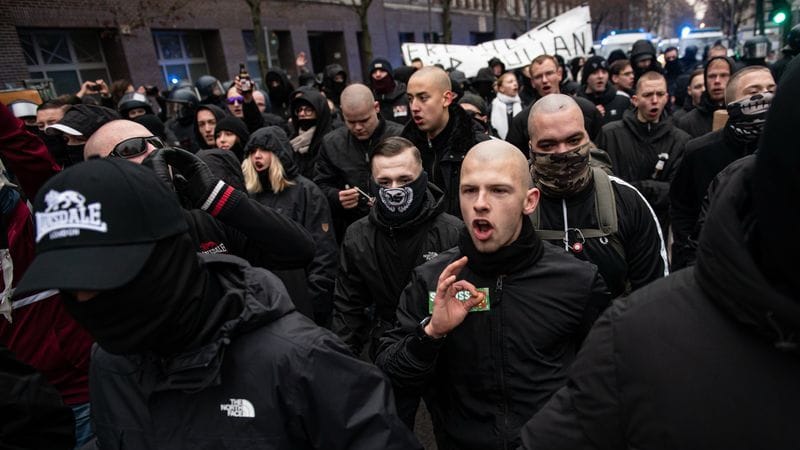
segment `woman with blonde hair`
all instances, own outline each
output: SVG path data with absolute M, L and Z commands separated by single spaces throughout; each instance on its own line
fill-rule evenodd
M 323 193 L 312 181 L 300 174 L 294 158 L 294 152 L 285 131 L 276 126 L 270 126 L 258 130 L 251 135 L 245 147 L 245 158 L 242 164 L 245 186 L 251 197 L 266 206 L 273 208 L 304 226 L 313 237 L 316 248 L 314 259 L 305 270 L 305 282 L 307 290 L 286 285 L 298 309 L 321 325 L 328 323 L 332 309 L 332 295 L 338 260 L 336 243 L 329 206 Z M 296 298 L 306 293 L 306 299 Z

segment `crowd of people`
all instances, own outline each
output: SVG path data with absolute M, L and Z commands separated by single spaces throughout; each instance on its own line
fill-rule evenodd
M 657 50 L 650 41 L 637 41 L 630 51 L 565 61 L 558 55 L 539 55 L 526 67 L 510 71 L 495 57 L 471 79 L 456 69 L 414 64 L 395 68 L 383 57 L 369 63 L 367 83 L 352 83 L 343 67 L 331 64 L 319 77 L 304 71 L 300 55 L 296 85 L 283 69 L 270 69 L 259 87 L 244 70 L 225 83 L 208 75 L 163 92 L 123 80 L 86 82 L 76 95 L 0 105 L 0 205 L 2 209 L 0 357 L 5 418 L 0 427 L 0 446 L 5 448 L 92 449 L 151 448 L 422 449 L 414 430 L 421 416 L 431 421 L 438 449 L 793 448 L 795 440 L 800 308 L 792 231 L 800 225 L 796 196 L 800 188 L 800 152 L 792 150 L 800 110 L 793 96 L 800 88 L 800 25 L 792 29 L 781 62 L 771 67 L 757 58 L 732 59 L 719 43 L 697 60 L 698 48 Z

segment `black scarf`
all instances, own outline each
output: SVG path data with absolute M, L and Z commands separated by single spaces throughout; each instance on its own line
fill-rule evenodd
M 468 257 L 467 266 L 474 272 L 484 276 L 494 277 L 511 274 L 533 265 L 541 258 L 544 248 L 541 240 L 536 234 L 529 218 L 524 216 L 520 235 L 514 242 L 492 253 L 482 253 L 477 250 L 468 231 L 464 228 L 460 233 L 459 246 L 462 254 Z
M 214 293 L 220 290 L 208 272 L 200 265 L 193 242 L 188 234 L 182 234 L 158 242 L 142 271 L 134 280 L 122 287 L 109 291 L 102 292 L 88 301 L 79 302 L 69 292 L 62 292 L 66 308 L 79 324 L 85 327 L 103 349 L 114 354 L 133 354 L 151 351 L 164 357 L 199 347 L 211 340 L 221 324 L 239 314 L 242 306 L 231 302 L 219 302 Z

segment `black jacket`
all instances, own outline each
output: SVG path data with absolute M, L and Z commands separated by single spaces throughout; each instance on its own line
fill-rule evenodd
M 724 109 L 724 105 L 716 105 L 711 101 L 706 92 L 701 95 L 701 101 L 695 108 L 679 117 L 676 122 L 676 126 L 687 133 L 693 138 L 699 137 L 712 131 L 713 119 L 714 111 L 718 109 Z M 687 102 L 692 100 L 687 98 Z
M 732 162 L 754 152 L 757 147 L 757 142 L 748 143 L 737 139 L 731 129 L 727 127 L 707 134 L 688 142 L 682 163 L 678 168 L 670 188 L 670 219 L 673 234 L 672 255 L 672 266 L 673 270 L 685 267 L 694 263 L 694 250 L 696 245 L 689 241 L 697 238 L 695 229 L 703 201 L 709 186 L 718 173 Z
M 525 154 L 526 158 L 530 158 L 528 122 L 531 107 L 539 97 L 537 97 L 530 106 L 524 108 L 521 112 L 514 116 L 510 124 L 508 133 L 505 140 L 518 148 Z M 586 99 L 581 97 L 573 97 L 581 109 L 584 119 L 584 127 L 590 139 L 594 140 L 598 134 L 604 122 L 602 116 L 593 103 Z
M 577 258 L 588 261 L 596 265 L 614 298 L 624 294 L 628 290 L 635 290 L 669 273 L 665 243 L 656 216 L 642 195 L 629 184 L 615 177 L 610 177 L 614 193 L 618 223 L 618 230 L 616 234 L 624 250 L 624 255 L 620 255 L 608 238 L 586 238 L 584 243 L 575 233 L 570 233 L 569 243 L 582 242 L 582 252 L 569 251 Z M 542 193 L 538 207 L 540 218 L 540 229 L 557 230 L 564 230 L 564 208 L 566 208 L 567 220 L 566 228 L 598 228 L 594 182 L 589 187 L 571 197 L 563 199 L 550 197 Z M 565 251 L 563 239 L 548 241 Z
M 8 450 L 41 449 L 68 450 L 75 447 L 75 422 L 72 410 L 63 404 L 62 397 L 56 389 L 45 380 L 44 376 L 29 366 L 19 361 L 9 349 L 0 344 L 0 403 L 3 419 L 0 423 L 0 446 Z
M 304 154 L 297 152 L 293 152 L 296 163 L 300 174 L 309 179 L 313 179 L 316 162 L 323 138 L 327 134 L 333 129 L 332 124 L 333 118 L 328 104 L 326 99 L 317 89 L 299 88 L 291 94 L 294 99 L 302 99 L 309 103 L 315 110 L 317 118 L 316 127 L 311 140 L 308 152 Z M 290 138 L 295 138 L 299 133 L 298 118 L 294 111 L 291 111 L 291 118 L 294 128 L 294 132 Z
M 800 403 L 800 389 L 796 389 L 800 368 L 796 341 L 800 327 L 800 303 L 777 292 L 752 254 L 753 205 L 751 167 L 740 173 L 714 198 L 700 241 L 696 265 L 658 281 L 617 302 L 596 323 L 570 372 L 568 384 L 523 428 L 522 439 L 527 449 L 616 449 L 625 448 L 676 449 L 681 448 L 750 449 L 754 448 L 793 449 L 798 441 L 795 406 Z
M 567 369 L 574 358 L 588 324 L 597 316 L 597 307 L 602 308 L 608 301 L 605 285 L 594 266 L 570 256 L 550 244 L 544 243 L 543 255 L 536 263 L 519 272 L 492 279 L 483 278 L 465 267 L 458 277 L 489 290 L 490 311 L 470 313 L 462 323 L 442 340 L 420 340 L 416 334 L 418 323 L 429 314 L 429 293 L 436 290 L 439 276 L 446 266 L 462 256 L 459 248 L 452 249 L 414 270 L 411 281 L 402 294 L 397 312 L 399 326 L 384 335 L 376 363 L 390 378 L 401 403 L 401 394 L 409 396 L 423 394 L 432 416 L 439 449 L 510 449 L 519 442 L 519 430 L 526 420 L 537 411 L 564 382 Z
M 337 264 L 337 249 L 329 206 L 321 190 L 310 180 L 300 174 L 292 156 L 293 151 L 284 133 L 277 127 L 272 126 L 256 131 L 246 146 L 245 153 L 250 154 L 252 148 L 257 147 L 271 150 L 274 156 L 278 157 L 283 165 L 287 178 L 295 183 L 278 193 L 272 192 L 270 185 L 262 181 L 263 192 L 252 194 L 254 200 L 273 209 L 300 224 L 311 234 L 316 247 L 314 257 L 306 269 L 308 280 L 308 290 L 316 317 L 329 314 L 332 308 L 332 294 Z
M 630 98 L 624 95 L 618 95 L 616 88 L 609 82 L 606 88 L 602 93 L 596 94 L 597 93 L 590 94 L 585 92 L 585 86 L 578 92 L 578 96 L 589 100 L 596 105 L 601 105 L 605 108 L 605 113 L 602 117 L 602 125 L 619 120 L 623 118 L 623 114 L 631 108 Z
M 412 270 L 419 265 L 434 258 L 440 253 L 457 245 L 459 234 L 464 225 L 459 219 L 443 212 L 443 193 L 431 184 L 425 203 L 419 214 L 409 222 L 397 227 L 392 227 L 382 221 L 373 207 L 368 217 L 356 221 L 347 231 L 340 252 L 340 260 L 334 295 L 334 316 L 332 329 L 358 356 L 364 344 L 371 342 L 371 350 L 376 351 L 382 332 L 396 323 L 396 311 L 400 294 L 410 279 Z M 371 321 L 366 308 L 374 306 Z
M 281 69 L 276 68 L 272 68 L 267 71 L 266 77 L 265 88 L 267 89 L 272 113 L 286 120 L 291 116 L 290 105 L 290 94 L 294 91 L 294 87 L 289 80 L 286 72 Z M 277 84 L 275 86 L 271 85 L 274 80 Z
M 446 212 L 457 217 L 461 217 L 459 202 L 459 182 L 461 165 L 466 154 L 475 144 L 490 139 L 470 118 L 460 106 L 454 104 L 449 107 L 449 120 L 444 130 L 430 141 L 426 133 L 419 130 L 413 121 L 409 121 L 402 133 L 402 137 L 409 139 L 421 152 L 424 170 L 428 173 L 429 179 L 445 193 L 444 203 Z
M 164 360 L 148 354 L 124 356 L 112 355 L 96 345 L 92 354 L 91 383 L 93 425 L 101 448 L 109 450 L 126 448 L 147 449 L 186 449 L 254 448 L 287 449 L 338 448 L 345 449 L 420 448 L 415 439 L 394 414 L 394 405 L 389 386 L 379 371 L 352 356 L 333 334 L 318 327 L 295 311 L 280 281 L 267 271 L 250 267 L 237 258 L 221 256 L 203 256 L 202 261 L 224 293 L 220 301 L 241 304 L 241 313 L 222 324 L 211 341 L 199 348 Z
M 370 191 L 368 181 L 371 175 L 369 160 L 373 149 L 386 137 L 399 136 L 403 129 L 401 125 L 385 120 L 381 116 L 379 125 L 368 140 L 357 140 L 345 126 L 329 133 L 323 138 L 315 168 L 314 182 L 320 187 L 327 199 L 334 217 L 339 237 L 343 236 L 347 226 L 370 213 L 366 198 L 360 197 L 358 207 L 346 211 L 341 205 L 338 194 L 347 184 L 351 187 L 358 187 L 366 192 Z
M 636 119 L 636 110 L 626 111 L 622 120 L 605 125 L 596 141 L 598 147 L 605 150 L 611 158 L 614 175 L 630 183 L 642 193 L 656 213 L 661 223 L 662 229 L 666 229 L 668 220 L 669 186 L 682 157 L 685 144 L 690 138 L 686 133 L 675 127 L 670 119 L 663 115 L 658 123 L 643 123 Z M 660 154 L 667 154 L 668 158 L 663 169 L 655 173 Z
M 401 125 L 405 125 L 410 120 L 411 116 L 408 99 L 406 93 L 406 84 L 399 81 L 395 81 L 395 87 L 391 93 L 385 94 L 380 94 L 373 90 L 375 100 L 379 102 L 381 116 L 387 120 L 394 122 Z

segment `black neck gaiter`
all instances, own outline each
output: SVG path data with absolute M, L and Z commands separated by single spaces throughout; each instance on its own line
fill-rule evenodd
M 379 186 L 371 177 L 369 181 L 371 193 L 376 197 L 375 206 L 377 209 L 377 215 L 390 226 L 397 226 L 407 222 L 415 217 L 424 203 L 426 197 L 428 182 L 427 173 L 423 171 L 417 179 L 403 186 L 395 188 L 386 188 Z
M 462 229 L 459 239 L 459 247 L 463 255 L 468 257 L 467 266 L 474 272 L 484 276 L 494 277 L 511 274 L 533 265 L 541 258 L 544 248 L 541 240 L 536 234 L 529 218 L 524 216 L 519 237 L 512 243 L 492 253 L 480 253 L 475 246 L 469 233 L 466 228 Z
M 208 326 L 210 322 L 222 322 L 236 315 L 236 305 L 217 304 L 216 299 L 206 296 L 210 280 L 210 274 L 200 266 L 194 243 L 188 234 L 182 234 L 158 242 L 142 271 L 135 279 L 123 287 L 101 293 L 88 301 L 79 302 L 69 292 L 62 292 L 66 308 L 79 324 L 85 327 L 103 349 L 113 354 L 136 354 L 150 351 L 162 356 L 168 356 L 197 347 L 208 342 L 214 336 L 208 335 L 219 327 Z

